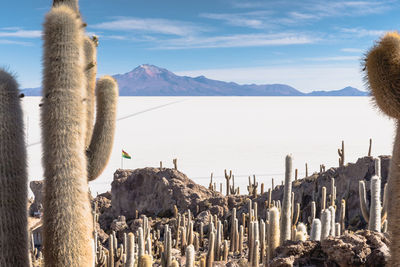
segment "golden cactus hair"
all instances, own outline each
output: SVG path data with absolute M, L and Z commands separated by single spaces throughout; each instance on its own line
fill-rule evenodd
M 367 54 L 365 60 L 365 68 L 366 74 L 365 79 L 366 83 L 369 88 L 372 95 L 374 103 L 387 115 L 394 118 L 400 119 L 400 34 L 396 32 L 392 32 L 385 34 L 381 39 Z
M 27 209 L 27 194 L 28 190 L 27 185 L 26 154 L 23 118 L 17 83 L 12 75 L 1 69 L 0 70 L 0 216 L 1 220 L 0 233 L 0 266 L 29 266 L 27 222 L 28 218 Z
M 74 10 L 64 5 L 56 5 L 46 16 L 44 25 L 43 92 L 44 98 L 41 113 L 43 157 L 45 184 L 44 213 L 43 221 L 44 255 L 46 266 L 92 266 L 94 261 L 92 232 L 93 226 L 88 190 L 86 158 L 84 148 L 85 134 L 85 110 L 83 102 L 84 96 L 85 79 L 83 71 L 84 67 L 83 35 L 82 22 Z

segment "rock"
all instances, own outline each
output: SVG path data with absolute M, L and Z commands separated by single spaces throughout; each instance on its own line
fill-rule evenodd
M 218 214 L 223 214 L 226 208 L 219 206 L 220 202 L 224 203 L 224 197 L 219 193 L 211 191 L 202 186 L 195 183 L 182 173 L 174 169 L 145 168 L 133 170 L 117 170 L 114 175 L 111 192 L 112 198 L 111 203 L 114 216 L 123 215 L 129 220 L 135 218 L 135 211 L 138 210 L 140 214 L 144 214 L 149 216 L 170 217 L 173 215 L 173 209 L 175 204 L 181 213 L 189 209 L 194 213 L 197 209 L 197 206 L 205 200 L 212 198 L 211 208 Z
M 30 216 L 34 216 L 35 213 L 39 212 L 39 211 L 43 205 L 44 189 L 44 181 L 42 180 L 38 180 L 40 181 L 31 181 L 30 184 L 30 188 L 32 192 L 34 195 L 34 201 L 30 206 L 29 210 L 29 214 Z
M 388 242 L 386 234 L 365 230 L 361 230 L 354 233 L 347 232 L 343 235 L 339 237 L 329 237 L 321 242 L 317 241 L 287 241 L 281 246 L 276 249 L 274 259 L 270 261 L 270 266 L 338 266 L 342 267 L 359 266 L 384 266 L 388 263 L 389 251 L 387 246 Z
M 128 229 L 128 226 L 126 222 L 125 216 L 119 216 L 118 219 L 114 220 L 111 225 L 111 230 L 115 231 L 116 232 L 121 232 L 126 229 Z

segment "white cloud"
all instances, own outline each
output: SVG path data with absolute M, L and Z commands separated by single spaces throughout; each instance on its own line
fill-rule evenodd
M 353 35 L 351 36 L 364 37 L 379 37 L 386 33 L 388 31 L 386 30 L 375 30 L 359 28 L 343 28 L 340 30 L 344 33 L 348 33 Z
M 19 41 L 9 40 L 0 39 L 0 46 L 1 44 L 6 45 L 18 45 L 27 46 L 31 46 L 34 44 L 30 42 L 23 42 Z
M 42 33 L 41 31 L 35 30 L 23 30 L 16 28 L 7 28 L 10 29 L 14 29 L 14 31 L 1 31 L 0 33 L 0 37 L 8 37 L 25 38 L 37 38 L 41 37 Z
M 325 61 L 359 61 L 361 58 L 358 56 L 332 56 L 330 57 L 319 57 L 305 58 L 305 60 L 310 61 L 314 61 L 318 62 Z
M 154 48 L 161 49 L 180 49 L 203 48 L 218 48 L 241 47 L 271 46 L 295 45 L 315 43 L 318 39 L 312 37 L 304 34 L 296 33 L 279 33 L 277 34 L 242 34 L 208 37 L 193 37 L 164 40 L 157 46 Z
M 366 51 L 364 49 L 356 48 L 344 48 L 340 49 L 341 52 L 352 53 L 362 53 Z
M 238 13 L 234 14 L 222 13 L 203 13 L 198 16 L 205 18 L 224 21 L 226 23 L 233 26 L 247 27 L 251 28 L 260 29 L 265 28 L 266 25 L 264 21 L 264 14 L 263 14 L 251 12 L 247 13 Z
M 164 19 L 142 18 L 123 17 L 119 17 L 115 19 L 116 20 L 101 23 L 90 26 L 92 28 L 105 30 L 122 31 L 137 31 L 149 33 L 153 33 L 170 35 L 185 36 L 196 34 L 200 32 L 206 31 L 206 29 L 202 27 L 197 26 L 189 22 L 180 21 Z
M 176 74 L 194 77 L 203 75 L 208 78 L 230 82 L 235 82 L 241 84 L 269 84 L 280 83 L 289 85 L 304 92 L 309 92 L 315 90 L 336 90 L 341 89 L 347 86 L 352 86 L 357 88 L 363 90 L 362 74 L 360 72 L 359 64 L 340 65 L 324 64 L 322 65 L 270 66 L 266 67 L 242 68 L 212 69 L 207 69 L 187 71 L 177 71 Z

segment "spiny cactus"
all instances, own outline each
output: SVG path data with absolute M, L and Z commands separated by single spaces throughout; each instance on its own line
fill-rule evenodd
M 321 221 L 319 219 L 315 218 L 312 223 L 311 234 L 311 240 L 318 241 L 322 240 L 321 239 Z
M 329 235 L 330 234 L 331 222 L 331 211 L 328 209 L 326 209 L 322 211 L 321 216 L 321 225 L 322 223 L 321 232 L 321 240 L 322 240 L 326 239 Z
M 193 245 L 188 245 L 186 249 L 186 267 L 194 267 L 195 253 Z
M 93 245 L 91 211 L 88 194 L 87 171 L 87 165 L 84 151 L 85 133 L 85 111 L 83 103 L 85 80 L 83 73 L 83 40 L 82 23 L 74 11 L 63 5 L 54 7 L 46 16 L 44 27 L 44 68 L 43 89 L 44 101 L 41 114 L 42 130 L 43 158 L 45 182 L 44 214 L 43 221 L 44 244 L 45 248 L 44 253 L 46 266 L 92 266 L 94 257 L 93 252 Z
M 0 235 L 0 266 L 29 266 L 28 251 L 27 216 L 27 185 L 26 152 L 24 134 L 23 116 L 20 101 L 17 83 L 13 77 L 0 68 L 0 156 L 0 216 L 1 220 Z
M 206 263 L 206 267 L 212 267 L 214 262 L 214 255 L 215 253 L 214 248 L 215 240 L 215 236 L 214 232 L 210 232 L 209 241 L 209 245 L 207 255 Z
M 225 168 L 224 175 L 225 173 L 226 185 L 226 195 L 229 196 L 230 194 L 230 180 L 232 177 L 232 171 L 229 172 L 229 176 L 228 174 L 226 169 Z
M 345 199 L 342 199 L 341 201 L 340 218 L 339 217 L 340 223 L 340 227 L 342 232 L 346 231 L 345 230 L 345 222 L 346 214 L 345 216 L 346 212 L 346 203 Z
M 292 159 L 291 155 L 287 155 L 286 158 L 285 166 L 286 164 L 285 177 L 284 194 L 283 199 L 281 224 L 280 227 L 281 231 L 280 242 L 282 245 L 284 241 L 289 240 L 290 240 L 291 234 L 291 202 L 290 197 L 291 199 L 292 183 Z
M 232 186 L 230 186 L 230 194 L 235 195 L 239 195 L 239 187 L 236 188 L 235 185 L 235 177 L 236 176 L 232 175 Z
M 338 149 L 339 161 L 339 166 L 344 166 L 345 160 L 345 154 L 344 145 L 344 141 L 342 141 L 342 145 L 341 149 Z
M 145 254 L 141 256 L 140 256 L 139 260 L 139 264 L 138 267 L 151 267 L 153 263 L 150 255 Z
M 127 248 L 127 258 L 126 267 L 134 267 L 135 265 L 135 238 L 133 233 L 129 233 L 128 235 Z
M 53 6 L 65 5 L 67 6 L 76 12 L 80 13 L 79 12 L 78 0 L 53 0 Z
M 330 205 L 329 210 L 331 213 L 330 230 L 330 234 L 331 236 L 335 236 L 335 217 L 336 219 L 335 213 L 336 211 L 334 207 Z
M 268 238 L 268 260 L 272 260 L 274 252 L 276 248 L 280 245 L 280 227 L 279 223 L 280 217 L 278 209 L 274 207 L 270 209 L 269 213 L 269 217 Z

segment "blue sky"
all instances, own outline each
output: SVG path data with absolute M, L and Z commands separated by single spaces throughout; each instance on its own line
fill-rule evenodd
M 128 72 L 140 64 L 147 63 L 166 68 L 180 75 L 198 76 L 204 75 L 210 78 L 241 83 L 285 83 L 303 91 L 340 89 L 349 85 L 364 90 L 360 68 L 360 61 L 363 55 L 384 32 L 399 29 L 399 1 L 316 1 L 312 0 L 290 1 L 204 0 L 200 1 L 186 0 L 149 0 L 145 1 L 129 0 L 80 0 L 81 13 L 88 25 L 87 33 L 98 35 L 100 40 L 98 51 L 98 75 L 123 73 Z M 40 86 L 41 80 L 42 44 L 41 33 L 44 16 L 51 6 L 51 0 L 21 0 L 19 1 L 4 1 L 0 10 L 0 65 L 16 73 L 22 88 Z

